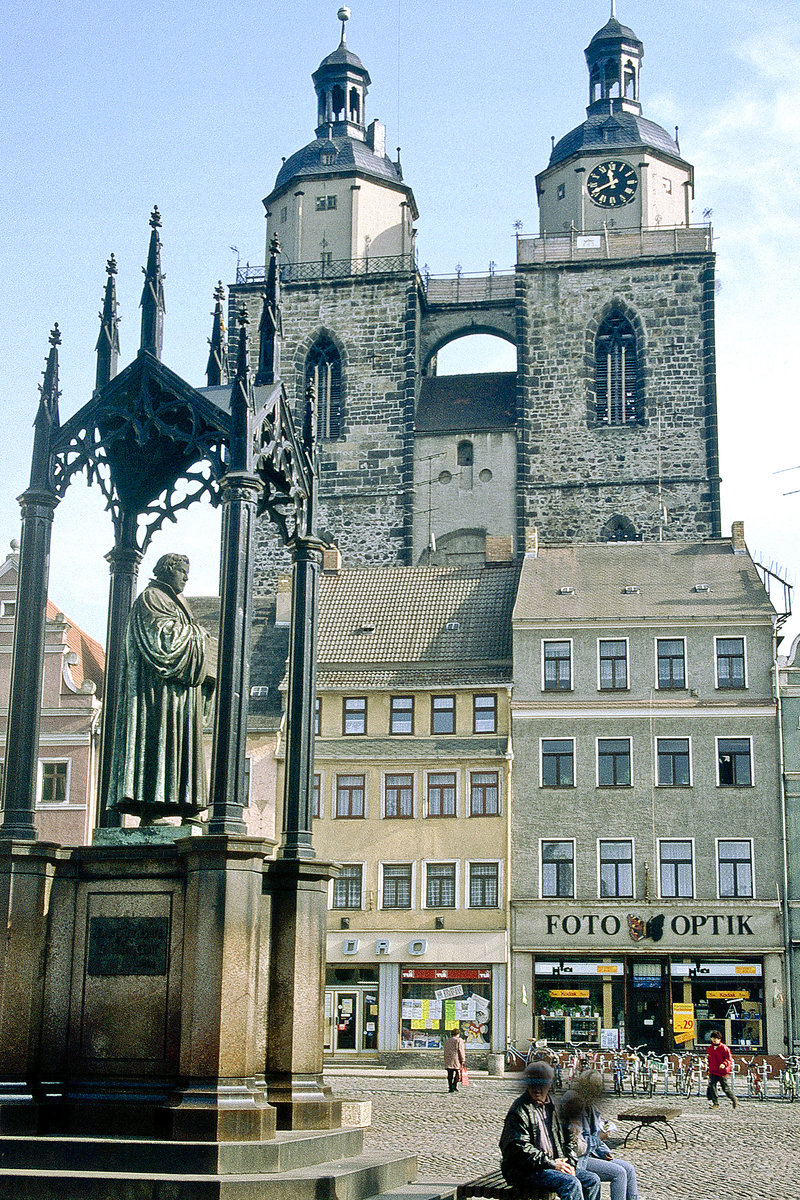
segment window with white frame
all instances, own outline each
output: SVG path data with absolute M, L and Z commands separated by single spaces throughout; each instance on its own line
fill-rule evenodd
M 718 782 L 719 787 L 736 787 L 749 786 L 753 783 L 751 738 L 717 738 Z
M 443 863 L 427 863 L 426 868 L 426 908 L 456 908 L 456 864 L 451 862 Z
M 427 777 L 427 816 L 432 817 L 456 817 L 456 774 L 452 772 L 430 772 Z
M 412 818 L 414 814 L 413 810 L 414 780 L 412 773 L 387 773 L 384 778 L 384 817 L 389 818 Z
M 365 777 L 362 773 L 357 775 L 338 775 L 336 782 L 336 818 L 363 818 L 365 814 Z
M 543 687 L 545 691 L 564 690 L 572 690 L 571 642 L 565 639 L 564 641 L 544 641 L 543 646 Z
M 685 642 L 683 638 L 672 639 L 660 638 L 656 640 L 657 666 L 657 685 L 660 690 L 677 689 L 686 689 L 686 679 Z
M 469 862 L 469 908 L 499 908 L 499 864 L 495 862 Z
M 245 757 L 244 774 L 244 806 L 249 807 L 251 803 L 252 787 L 252 759 L 249 755 Z
M 721 689 L 741 689 L 746 687 L 746 670 L 745 641 L 744 637 L 723 638 L 715 638 L 717 687 Z
M 382 909 L 410 909 L 412 892 L 412 863 L 382 865 Z
M 312 808 L 312 818 L 321 818 L 321 774 L 315 773 L 313 777 Z
M 660 868 L 660 893 L 662 898 L 692 898 L 694 893 L 693 874 L 693 846 L 690 840 L 661 840 L 659 844 Z
M 499 773 L 495 771 L 472 771 L 470 775 L 470 816 L 499 815 Z
M 363 864 L 343 864 L 340 868 L 339 875 L 333 880 L 333 895 L 332 908 L 337 909 L 361 909 L 362 905 L 363 877 Z
M 314 729 L 315 736 L 319 736 L 321 732 L 321 697 L 317 696 L 315 698 Z
M 574 894 L 574 874 L 575 844 L 573 840 L 542 840 L 541 845 L 541 887 L 542 897 L 553 897 L 572 898 Z
M 719 898 L 752 898 L 754 894 L 753 882 L 752 843 L 751 839 L 718 839 L 717 844 L 718 862 Z
M 574 738 L 565 739 L 541 739 L 541 787 L 573 787 L 575 782 L 574 759 L 575 755 Z
M 623 690 L 628 688 L 627 640 L 623 639 L 599 639 L 599 686 L 601 690 Z
M 631 786 L 631 743 L 630 738 L 617 738 L 613 739 L 597 739 L 597 778 L 599 787 L 612 787 Z
M 69 796 L 69 760 L 42 760 L 40 766 L 40 804 L 45 805 L 58 805 L 67 803 Z
M 691 781 L 690 743 L 689 738 L 656 738 L 657 760 L 657 781 L 659 786 L 689 786 Z
M 631 840 L 599 840 L 599 864 L 600 898 L 632 898 L 634 893 L 633 882 L 633 844 Z

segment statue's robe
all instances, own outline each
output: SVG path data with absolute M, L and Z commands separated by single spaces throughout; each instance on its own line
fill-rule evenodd
M 153 580 L 134 602 L 128 619 L 119 691 L 108 807 L 140 816 L 143 824 L 163 816 L 194 817 L 207 806 L 207 784 L 203 745 L 203 685 L 206 678 L 206 633 L 193 619 L 187 602 L 163 581 Z

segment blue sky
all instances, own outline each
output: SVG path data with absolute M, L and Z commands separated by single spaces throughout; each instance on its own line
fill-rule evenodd
M 90 396 L 105 260 L 113 250 L 118 261 L 123 366 L 136 353 L 149 212 L 155 202 L 162 211 L 167 310 L 163 361 L 192 382 L 203 384 L 214 285 L 234 278 L 237 247 L 243 263 L 263 261 L 263 207 L 282 159 L 312 138 L 316 110 L 310 74 L 338 41 L 337 3 L 306 0 L 274 7 L 248 0 L 224 7 L 206 0 L 117 0 L 112 8 L 102 0 L 7 0 L 0 18 L 4 130 L 0 266 L 6 303 L 0 395 L 7 433 L 0 447 L 0 546 L 19 533 L 18 495 L 26 484 L 37 392 L 53 321 L 62 326 L 62 416 L 72 414 Z M 800 471 L 774 473 L 800 464 L 798 403 L 800 210 L 800 10 L 799 3 L 619 0 L 618 15 L 646 45 L 641 85 L 644 114 L 670 130 L 679 125 L 682 153 L 696 165 L 695 220 L 712 208 L 719 277 L 717 341 L 724 526 L 743 518 L 749 547 L 797 580 L 800 575 L 800 497 L 781 494 L 800 485 Z M 583 49 L 609 13 L 603 0 L 566 5 L 434 0 L 355 0 L 347 38 L 372 75 L 366 113 L 387 123 L 387 146 L 401 145 L 404 171 L 419 204 L 419 261 L 437 273 L 513 266 L 515 220 L 530 234 L 538 228 L 533 177 L 547 162 L 551 135 L 560 136 L 583 119 L 588 89 Z M 97 637 L 104 633 L 110 524 L 97 495 L 77 487 L 56 512 L 50 593 L 56 603 Z M 216 590 L 218 517 L 205 508 L 157 538 L 142 572 L 166 549 L 188 548 L 193 562 L 189 592 Z

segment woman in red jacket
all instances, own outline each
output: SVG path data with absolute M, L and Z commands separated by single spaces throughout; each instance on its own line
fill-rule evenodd
M 706 1094 L 711 1108 L 719 1107 L 717 1095 L 718 1083 L 731 1102 L 734 1109 L 737 1105 L 737 1100 L 731 1085 L 731 1077 L 733 1070 L 733 1061 L 730 1049 L 723 1041 L 721 1033 L 717 1030 L 712 1030 L 709 1035 L 708 1064 L 709 1082 Z

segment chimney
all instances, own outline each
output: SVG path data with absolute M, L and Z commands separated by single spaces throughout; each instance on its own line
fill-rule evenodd
M 341 572 L 342 566 L 341 551 L 335 545 L 325 548 L 323 551 L 322 569 L 324 574 L 337 574 Z
M 525 528 L 525 556 L 534 558 L 538 557 L 539 540 L 538 537 L 538 528 L 534 526 Z
M 369 126 L 367 132 L 367 143 L 376 155 L 385 156 L 386 128 L 379 120 L 373 120 Z
M 739 555 L 746 554 L 747 550 L 744 533 L 744 521 L 734 521 L 732 524 L 732 547 L 733 553 Z
M 275 622 L 275 627 L 285 627 L 290 625 L 291 613 L 292 580 L 290 574 L 281 572 L 278 576 L 276 601 Z
M 506 563 L 513 561 L 514 550 L 512 537 L 494 536 L 487 535 L 485 541 L 485 560 L 487 564 Z

